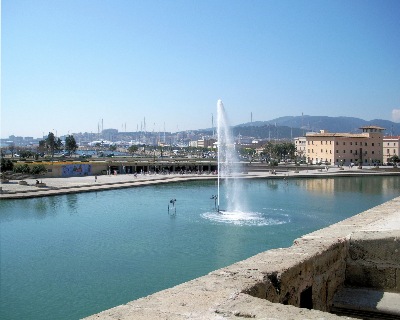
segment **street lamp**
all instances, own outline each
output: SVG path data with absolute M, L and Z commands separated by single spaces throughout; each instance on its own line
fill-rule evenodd
M 343 159 L 342 161 L 340 154 L 339 157 L 339 169 L 342 170 L 343 170 L 343 161 L 342 163 Z

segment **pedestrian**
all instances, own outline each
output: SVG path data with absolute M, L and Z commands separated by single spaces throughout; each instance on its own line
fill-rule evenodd
M 97 182 L 97 175 L 95 175 L 95 182 Z

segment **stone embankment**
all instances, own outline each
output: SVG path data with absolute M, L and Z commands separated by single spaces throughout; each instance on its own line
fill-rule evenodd
M 0 199 L 16 199 L 50 196 L 74 193 L 101 191 L 113 189 L 134 187 L 147 185 L 176 182 L 187 181 L 217 179 L 216 174 L 206 173 L 203 174 L 140 174 L 136 176 L 132 174 L 86 176 L 62 178 L 32 178 L 26 177 L 23 179 L 2 179 L 0 189 Z M 355 168 L 342 170 L 336 167 L 332 167 L 327 170 L 323 169 L 309 170 L 305 169 L 298 171 L 299 170 L 280 169 L 265 171 L 251 171 L 237 175 L 244 179 L 251 178 L 285 179 L 310 178 L 326 178 L 338 176 L 383 175 L 400 175 L 398 171 L 392 172 L 382 171 L 378 171 L 367 169 L 360 170 Z
M 92 192 L 96 192 L 108 190 L 143 186 L 157 184 L 197 180 L 215 179 L 217 177 L 210 175 L 140 175 L 136 177 L 133 175 L 105 175 L 96 177 L 94 176 L 62 178 L 46 178 L 38 180 L 39 184 L 35 179 L 15 180 L 11 180 L 1 184 L 1 188 L 0 199 L 16 199 L 40 197 L 51 196 L 75 193 Z
M 303 236 L 295 241 L 291 247 L 271 250 L 259 254 L 201 277 L 177 286 L 88 317 L 87 320 L 102 319 L 167 319 L 171 320 L 192 319 L 239 319 L 243 318 L 266 319 L 344 319 L 330 312 L 364 318 L 374 314 L 381 318 L 399 319 L 400 315 L 400 197 L 328 227 Z

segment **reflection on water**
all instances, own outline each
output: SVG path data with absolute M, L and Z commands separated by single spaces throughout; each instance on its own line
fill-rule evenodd
M 243 180 L 243 194 L 248 200 L 249 212 L 225 212 L 221 214 L 213 211 L 215 201 L 209 198 L 216 190 L 215 182 L 206 181 L 164 185 L 42 198 L 19 200 L 5 200 L 0 202 L 0 281 L 0 319 L 77 319 L 113 307 L 194 278 L 268 249 L 289 246 L 295 238 L 363 211 L 400 195 L 400 179 L 396 177 L 364 177 L 344 178 L 327 179 Z M 176 199 L 177 215 L 168 215 L 167 208 L 170 199 Z M 222 201 L 221 208 L 227 208 Z
M 330 178 L 294 180 L 296 184 L 310 192 L 320 193 L 322 194 L 338 192 L 353 192 L 358 193 L 379 194 L 383 192 L 392 190 L 399 187 L 399 177 L 385 177 L 383 180 L 382 177 L 375 176 L 373 177 L 363 177 L 341 178 Z
M 78 194 L 68 194 L 70 195 L 66 195 L 66 199 L 68 208 L 70 209 L 69 212 L 71 214 L 77 213 L 78 209 Z
M 42 216 L 42 218 L 47 211 L 48 209 L 48 202 L 50 197 L 40 197 L 42 198 L 38 198 L 28 201 L 32 201 L 35 209 L 35 213 L 40 217 Z
M 266 185 L 267 185 L 269 189 L 276 190 L 278 189 L 279 183 L 280 181 L 273 179 L 271 179 L 266 181 Z

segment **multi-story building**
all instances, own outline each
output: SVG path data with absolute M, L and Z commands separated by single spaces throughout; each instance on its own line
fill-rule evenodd
M 296 137 L 298 138 L 294 138 L 295 146 L 295 155 L 297 159 L 301 160 L 305 160 L 307 152 L 306 149 L 307 144 L 306 137 Z
M 200 148 L 207 148 L 209 149 L 214 147 L 214 143 L 218 140 L 214 139 L 207 139 L 203 138 L 198 140 L 197 141 L 197 147 Z
M 332 133 L 322 130 L 318 133 L 306 133 L 306 147 L 307 161 L 314 164 L 321 163 L 328 163 L 334 165 L 344 165 L 357 164 L 366 165 L 376 163 L 382 163 L 383 159 L 382 151 L 383 149 L 383 128 L 376 126 L 366 126 L 360 128 L 363 132 L 358 134 L 344 133 Z
M 383 139 L 383 160 L 384 164 L 392 162 L 392 157 L 396 156 L 400 158 L 400 136 L 385 136 Z

